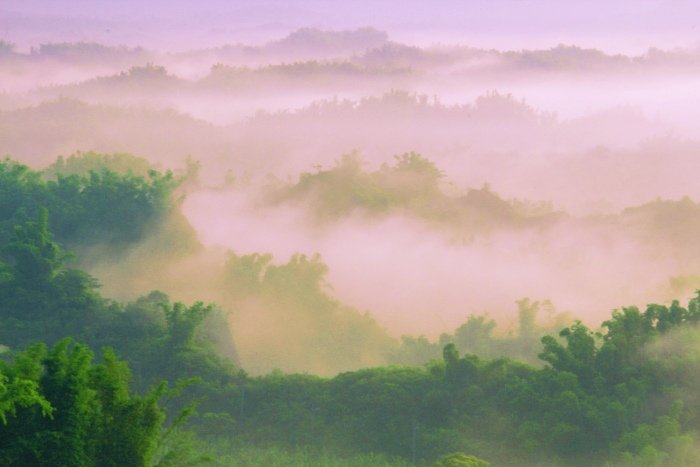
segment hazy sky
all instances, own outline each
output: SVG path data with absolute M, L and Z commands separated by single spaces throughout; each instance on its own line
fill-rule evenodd
M 382 0 L 344 2 L 323 0 L 284 1 L 278 0 L 238 0 L 234 1 L 156 0 L 4 0 L 0 5 L 0 36 L 14 41 L 23 47 L 49 41 L 95 40 L 102 42 L 177 48 L 242 41 L 257 42 L 275 38 L 299 27 L 346 28 L 373 26 L 388 31 L 393 39 L 411 43 L 460 42 L 478 46 L 514 49 L 551 46 L 560 43 L 575 43 L 613 51 L 640 52 L 652 45 L 664 47 L 699 45 L 700 2 L 688 0 L 580 1 L 536 0 L 443 0 L 432 2 L 413 0 L 394 1 Z

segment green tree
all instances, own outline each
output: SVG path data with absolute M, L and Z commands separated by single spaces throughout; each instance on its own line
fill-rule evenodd
M 164 417 L 164 412 L 158 405 L 158 400 L 164 391 L 161 385 L 144 397 L 130 396 L 128 387 L 130 374 L 126 364 L 118 360 L 110 350 L 105 351 L 103 363 L 93 364 L 93 353 L 85 346 L 65 338 L 49 351 L 42 345 L 37 345 L 18 355 L 13 364 L 4 364 L 2 373 L 13 381 L 24 376 L 25 394 L 6 415 L 6 421 L 0 428 L 0 459 L 4 465 L 69 466 L 130 466 L 139 467 L 148 465 L 154 452 Z

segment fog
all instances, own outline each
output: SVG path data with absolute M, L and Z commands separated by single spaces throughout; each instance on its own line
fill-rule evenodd
M 692 286 L 672 289 L 670 280 L 674 276 L 693 274 L 698 265 L 692 240 L 664 232 L 655 209 L 673 217 L 677 231 L 693 232 L 697 207 L 689 201 L 660 206 L 644 206 L 635 211 L 600 217 L 573 217 L 558 215 L 517 226 L 487 209 L 485 215 L 493 219 L 468 225 L 460 224 L 455 215 L 453 225 L 439 225 L 414 213 L 401 211 L 368 217 L 360 207 L 341 218 L 319 224 L 313 212 L 295 203 L 261 207 L 243 190 L 199 191 L 189 197 L 182 208 L 205 245 L 232 248 L 241 253 L 271 252 L 277 261 L 285 261 L 296 252 L 320 254 L 329 268 L 328 281 L 332 295 L 359 309 L 367 309 L 394 334 L 435 335 L 455 328 L 471 313 L 489 312 L 506 328 L 515 311 L 513 303 L 519 297 L 545 298 L 594 326 L 606 319 L 611 310 L 625 303 L 644 303 L 681 294 L 684 300 L 693 294 Z
M 0 152 L 39 169 L 79 151 L 135 154 L 160 170 L 172 169 L 183 176 L 177 215 L 122 258 L 104 247 L 78 252 L 83 264 L 102 281 L 106 294 L 129 299 L 157 287 L 181 300 L 211 299 L 230 315 L 230 326 L 244 366 L 258 372 L 275 368 L 326 373 L 380 363 L 401 334 L 438 336 L 459 326 L 471 314 L 489 313 L 506 333 L 516 318 L 516 299 L 545 300 L 596 328 L 616 307 L 689 297 L 700 282 L 700 253 L 693 237 L 700 220 L 700 186 L 696 180 L 700 142 L 700 89 L 694 81 L 700 66 L 700 49 L 690 19 L 698 8 L 690 1 L 663 8 L 660 2 L 622 3 L 611 9 L 601 3 L 565 8 L 554 2 L 500 2 L 486 10 L 484 2 L 447 2 L 442 14 L 417 4 L 398 13 L 386 2 L 338 8 L 311 1 L 282 7 L 276 2 L 212 2 L 193 15 L 193 4 L 182 0 L 167 10 L 136 2 L 128 12 L 105 3 L 73 2 L 4 3 L 0 10 L 9 20 L 0 33 Z M 316 349 L 331 345 L 318 337 L 334 325 L 348 350 L 359 349 L 365 331 L 371 349 L 354 361 L 309 359 Z M 306 271 L 314 306 L 297 297 L 288 300 L 268 271 Z M 236 292 L 237 264 L 250 260 L 259 267 L 258 286 Z M 192 249 L 168 251 L 168 230 L 187 232 Z M 296 326 L 274 324 L 292 315 L 299 319 Z M 636 17 L 618 29 L 617 17 Z M 397 155 L 419 153 L 420 159 L 401 159 Z M 306 306 L 320 310 L 317 315 L 304 315 Z M 272 9 L 285 20 L 270 21 Z
M 370 25 L 387 30 L 398 39 L 412 44 L 465 42 L 487 48 L 532 47 L 546 47 L 558 42 L 567 42 L 616 51 L 639 50 L 653 45 L 669 48 L 697 43 L 696 24 L 698 9 L 696 2 L 685 0 L 674 1 L 672 5 L 658 0 L 628 1 L 617 2 L 614 6 L 600 0 L 562 4 L 553 0 L 527 0 L 469 1 L 441 0 L 432 6 L 413 0 L 404 2 L 401 9 L 389 0 L 354 2 L 350 4 L 312 0 L 290 3 L 277 0 L 253 1 L 249 0 L 196 2 L 192 0 L 139 2 L 130 0 L 115 4 L 109 1 L 65 0 L 58 2 L 43 0 L 28 2 L 9 0 L 3 3 L 1 13 L 7 18 L 3 33 L 33 45 L 38 42 L 77 41 L 89 38 L 109 43 L 179 48 L 206 45 L 218 45 L 232 38 L 251 43 L 259 43 L 301 27 L 312 26 L 328 29 L 356 28 Z

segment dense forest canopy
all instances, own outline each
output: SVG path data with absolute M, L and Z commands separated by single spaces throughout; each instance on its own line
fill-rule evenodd
M 22 466 L 470 466 L 698 466 L 700 301 L 700 186 L 697 182 L 700 106 L 696 76 L 700 62 L 693 21 L 700 11 L 692 2 L 623 2 L 613 8 L 599 0 L 529 4 L 499 0 L 480 5 L 449 0 L 428 6 L 415 1 L 332 2 L 222 1 L 120 2 L 63 0 L 7 1 L 0 6 L 7 27 L 0 29 L 0 464 Z
M 693 434 L 698 408 L 692 392 L 696 363 L 693 350 L 700 318 L 700 297 L 687 304 L 649 305 L 644 311 L 631 306 L 614 312 L 596 333 L 578 321 L 568 325 L 564 314 L 544 328 L 535 319 L 549 304 L 520 300 L 518 334 L 509 336 L 493 335 L 496 323 L 487 316 L 472 316 L 452 334 L 443 334 L 437 342 L 405 335 L 398 343 L 367 316 L 343 307 L 322 289 L 325 267 L 319 258 L 293 257 L 287 265 L 274 265 L 269 255 L 230 255 L 222 272 L 234 309 L 254 305 L 259 310 L 275 308 L 274 302 L 285 302 L 284 312 L 263 324 L 273 336 L 275 323 L 300 323 L 307 340 L 283 343 L 292 362 L 296 346 L 318 349 L 316 357 L 320 363 L 326 354 L 337 365 L 373 366 L 383 362 L 401 364 L 344 372 L 332 377 L 275 372 L 254 377 L 237 368 L 236 342 L 228 342 L 230 361 L 214 345 L 222 311 L 213 305 L 172 303 L 161 291 L 124 303 L 101 296 L 96 278 L 71 266 L 65 246 L 100 241 L 114 243 L 113 238 L 56 235 L 52 230 L 54 216 L 62 207 L 51 195 L 69 180 L 76 196 L 92 196 L 103 201 L 101 205 L 75 202 L 75 218 L 88 228 L 102 212 L 143 210 L 149 213 L 142 235 L 163 222 L 169 210 L 175 209 L 173 175 L 149 170 L 147 179 L 124 166 L 143 169 L 140 159 L 90 154 L 59 161 L 42 174 L 9 159 L 3 161 L 2 184 L 8 221 L 3 229 L 0 340 L 5 347 L 2 374 L 3 459 L 9 464 L 110 465 L 117 452 L 131 465 L 144 465 L 169 456 L 206 461 L 214 452 L 234 460 L 252 447 L 279 446 L 278 455 L 294 457 L 300 445 L 319 450 L 312 456 L 354 456 L 358 463 L 449 462 L 449 453 L 465 452 L 499 465 L 540 464 L 607 462 L 622 465 L 663 462 L 689 463 L 695 457 Z M 406 155 L 385 176 L 418 165 L 433 182 L 409 186 L 433 192 L 439 172 L 419 155 Z M 167 413 L 179 434 L 196 433 L 198 441 L 178 441 L 190 447 L 181 452 L 168 444 L 164 422 Z M 160 381 L 183 381 L 184 389 L 171 401 Z M 198 404 L 198 413 L 178 423 L 177 411 L 186 410 L 190 401 Z M 96 364 L 87 346 L 106 349 Z M 235 448 L 230 452 L 220 444 L 231 435 Z M 131 232 L 124 234 L 122 243 L 140 242 Z M 310 361 L 304 368 L 328 368 Z M 109 197 L 120 189 L 132 195 Z M 257 352 L 273 344 L 262 341 Z M 63 339 L 67 335 L 84 345 Z

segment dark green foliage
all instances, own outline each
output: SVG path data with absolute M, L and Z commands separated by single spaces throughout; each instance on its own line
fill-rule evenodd
M 157 404 L 162 391 L 156 390 L 144 397 L 130 396 L 128 386 L 130 374 L 125 363 L 119 361 L 111 351 L 106 351 L 102 364 L 92 364 L 93 354 L 87 347 L 64 339 L 49 351 L 42 345 L 30 347 L 27 351 L 16 356 L 14 363 L 2 363 L 0 369 L 4 377 L 16 381 L 21 378 L 36 391 L 34 404 L 23 400 L 0 427 L 0 461 L 1 465 L 72 466 L 148 466 L 156 447 L 165 413 Z
M 128 390 L 132 372 L 110 351 L 105 351 L 101 365 L 91 365 L 92 353 L 85 347 L 60 339 L 68 334 L 96 346 L 111 345 L 134 365 L 136 386 L 142 391 L 163 379 L 174 381 L 183 377 L 200 376 L 215 384 L 234 378 L 234 368 L 199 340 L 197 330 L 203 320 L 216 310 L 199 303 L 191 307 L 170 303 L 165 295 L 156 292 L 125 307 L 105 299 L 97 293 L 95 280 L 82 271 L 65 268 L 63 252 L 48 230 L 46 212 L 42 211 L 38 220 L 25 222 L 16 226 L 4 252 L 7 262 L 0 262 L 0 341 L 12 349 L 21 349 L 38 340 L 58 344 L 48 353 L 40 345 L 16 356 L 15 366 L 1 367 L 0 416 L 6 416 L 8 423 L 0 437 L 4 443 L 0 448 L 0 463 L 4 465 L 49 465 L 53 466 L 110 465 L 147 465 L 154 451 L 164 413 L 156 404 L 164 389 L 149 392 L 143 397 L 130 397 Z M 172 412 L 197 395 L 196 391 L 184 400 L 169 407 Z
M 597 333 L 577 321 L 561 329 L 561 320 L 544 327 L 536 321 L 540 303 L 519 300 L 519 329 L 505 337 L 494 333 L 495 323 L 486 316 L 473 317 L 438 342 L 405 336 L 399 349 L 373 319 L 338 303 L 326 291 L 326 267 L 318 257 L 294 256 L 287 264 L 274 264 L 270 255 L 229 255 L 221 285 L 240 316 L 259 318 L 260 309 L 270 321 L 259 325 L 296 330 L 289 342 L 276 342 L 278 333 L 252 347 L 268 358 L 283 351 L 291 363 L 307 357 L 306 366 L 330 373 L 331 361 L 371 366 L 371 355 L 392 353 L 394 361 L 414 365 L 368 368 L 327 377 L 276 372 L 251 378 L 213 350 L 211 322 L 218 315 L 218 327 L 229 325 L 216 307 L 198 302 L 191 306 L 170 302 L 166 294 L 154 292 L 126 305 L 107 300 L 98 293 L 96 280 L 83 271 L 68 268 L 64 244 L 112 241 L 126 245 L 140 239 L 158 217 L 169 211 L 174 183 L 170 175 L 141 176 L 105 171 L 56 175 L 49 182 L 24 166 L 5 160 L 0 167 L 0 343 L 9 347 L 0 368 L 0 465 L 167 465 L 190 464 L 208 459 L 197 452 L 200 441 L 219 443 L 225 438 L 241 451 L 296 453 L 305 460 L 335 456 L 371 465 L 371 460 L 428 465 L 484 465 L 482 458 L 498 465 L 689 465 L 697 458 L 692 434 L 700 424 L 700 400 L 696 395 L 700 379 L 700 294 L 685 307 L 678 303 L 616 310 Z M 353 196 L 330 200 L 328 205 L 382 211 L 393 205 L 418 210 L 425 199 L 438 196 L 439 171 L 422 157 L 410 153 L 371 175 L 361 171 L 357 160 L 347 159 L 336 168 L 301 179 L 304 193 L 345 182 Z M 96 348 L 109 346 L 97 364 L 90 349 L 63 337 L 69 336 Z M 171 392 L 158 383 L 163 379 L 182 382 Z M 169 431 L 160 430 L 167 411 L 174 420 Z M 201 417 L 176 416 L 192 414 L 196 404 Z M 130 394 L 131 379 L 141 396 Z M 491 195 L 479 191 L 480 203 Z M 303 457 L 304 448 L 316 453 Z
M 182 376 L 214 375 L 230 375 L 234 373 L 231 365 L 220 357 L 199 338 L 198 331 L 205 319 L 218 313 L 213 307 L 197 303 L 189 308 L 180 303 L 172 304 L 164 294 L 156 292 L 125 306 L 106 300 L 98 294 L 96 280 L 81 270 L 65 268 L 64 261 L 65 255 L 48 230 L 45 210 L 38 220 L 17 225 L 5 251 L 7 262 L 0 262 L 0 343 L 18 350 L 38 341 L 52 344 L 69 335 L 94 346 L 111 346 L 128 359 L 135 371 L 137 388 L 143 389 L 163 379 L 175 380 Z
M 10 427 L 13 420 L 27 421 L 7 435 L 3 454 L 9 463 L 70 465 L 108 465 L 117 457 L 123 465 L 139 465 L 154 452 L 154 434 L 162 416 L 155 402 L 160 392 L 134 399 L 126 388 L 131 372 L 108 351 L 96 367 L 87 348 L 58 340 L 68 334 L 96 346 L 110 345 L 133 366 L 135 386 L 142 391 L 162 379 L 197 378 L 183 393 L 183 401 L 169 405 L 173 414 L 191 401 L 199 401 L 202 416 L 187 423 L 205 439 L 216 439 L 228 432 L 241 443 L 312 447 L 321 444 L 340 453 L 377 452 L 428 463 L 450 452 L 465 451 L 499 464 L 516 465 L 520 462 L 577 463 L 669 457 L 687 444 L 686 431 L 700 420 L 700 406 L 683 388 L 695 387 L 696 361 L 670 350 L 665 338 L 671 334 L 688 347 L 694 341 L 700 310 L 697 298 L 685 308 L 675 301 L 669 306 L 649 305 L 643 312 L 633 307 L 616 311 L 597 334 L 578 321 L 559 332 L 559 337 L 544 336 L 540 353 L 544 369 L 501 358 L 491 360 L 468 353 L 460 356 L 460 347 L 493 353 L 497 341 L 521 352 L 534 351 L 533 341 L 542 331 L 536 323 L 537 304 L 521 300 L 519 335 L 499 339 L 492 335 L 494 324 L 485 317 L 473 317 L 443 341 L 442 358 L 424 367 L 386 367 L 343 373 L 331 379 L 278 373 L 251 379 L 220 357 L 202 339 L 203 322 L 218 312 L 213 306 L 172 304 L 164 294 L 156 292 L 124 306 L 107 300 L 97 294 L 95 281 L 88 274 L 65 267 L 65 255 L 50 234 L 45 210 L 35 219 L 16 224 L 4 249 L 5 261 L 0 264 L 0 333 L 3 343 L 16 350 L 36 341 L 59 342 L 50 353 L 37 346 L 17 356 L 14 366 L 4 365 L 0 408 Z M 317 258 L 295 257 L 286 265 L 275 265 L 267 255 L 231 256 L 228 264 L 233 298 L 285 303 L 286 315 L 304 323 L 310 309 L 327 326 L 314 345 L 319 349 L 347 346 L 341 339 L 319 340 L 334 335 L 339 307 L 322 289 L 325 267 Z M 160 459 L 199 459 L 198 454 L 173 445 Z M 427 340 L 404 338 L 418 350 L 435 347 Z
M 168 213 L 171 205 L 171 194 L 177 183 L 171 173 L 161 174 L 152 170 L 145 176 L 132 173 L 119 174 L 107 168 L 110 159 L 99 169 L 81 173 L 71 165 L 68 169 L 76 173 L 63 174 L 60 164 L 52 169 L 52 179 L 46 181 L 39 173 L 9 159 L 0 162 L 0 243 L 6 243 L 16 222 L 29 218 L 35 218 L 42 208 L 48 210 L 51 229 L 60 244 L 73 247 L 94 245 L 108 242 L 113 246 L 124 245 L 139 240 Z M 86 168 L 99 167 L 99 163 L 85 161 Z
M 452 451 L 469 452 L 499 465 L 581 465 L 604 464 L 607 459 L 627 465 L 657 465 L 649 459 L 677 459 L 682 466 L 694 453 L 687 430 L 695 428 L 700 418 L 694 390 L 698 366 L 696 315 L 699 299 L 693 299 L 686 309 L 675 302 L 669 306 L 649 305 L 643 313 L 633 308 L 618 311 L 605 324 L 606 333 L 594 333 L 579 321 L 561 331 L 559 338 L 543 337 L 541 355 L 546 367 L 539 369 L 505 359 L 483 360 L 471 355 L 461 356 L 453 343 L 444 347 L 442 361 L 435 361 L 424 368 L 376 368 L 341 374 L 330 380 L 279 376 L 249 380 L 239 406 L 237 435 L 248 442 L 324 443 L 348 450 L 374 450 L 426 462 Z
M 191 307 L 187 307 L 183 304 L 177 303 L 172 306 L 165 306 L 164 310 L 167 326 L 167 331 L 168 337 L 167 346 L 174 351 L 191 348 L 193 344 L 196 329 L 213 310 L 213 306 L 205 306 L 200 302 Z
M 215 456 L 214 464 L 218 467 L 240 466 L 253 467 L 306 467 L 313 466 L 336 467 L 410 467 L 416 465 L 409 460 L 389 456 L 385 454 L 360 452 L 354 453 L 341 453 L 325 445 L 291 446 L 276 444 L 257 445 L 248 443 L 238 443 L 230 441 L 215 443 L 208 443 L 209 450 L 214 452 Z
M 64 268 L 65 256 L 48 229 L 46 210 L 41 210 L 38 220 L 16 225 L 5 247 L 0 249 L 7 262 L 0 261 L 0 337 L 0 341 L 7 345 L 21 347 L 39 339 L 52 342 L 81 328 L 83 335 L 92 331 L 90 324 L 99 313 L 102 300 L 96 292 L 97 282 L 82 271 Z

